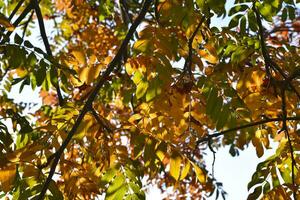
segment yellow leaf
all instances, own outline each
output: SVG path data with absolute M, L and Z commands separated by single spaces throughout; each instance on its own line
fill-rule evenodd
M 217 52 L 214 46 L 213 45 L 208 43 L 209 44 L 204 45 L 204 48 L 208 50 L 210 54 L 214 56 L 215 57 L 217 57 Z
M 170 162 L 170 175 L 176 180 L 178 180 L 180 175 L 180 167 L 182 158 L 181 157 L 178 153 L 174 152 L 171 157 Z
M 80 64 L 86 64 L 86 58 L 83 52 L 81 51 L 72 51 L 72 54 Z
M 259 158 L 264 154 L 264 149 L 261 142 L 260 141 L 257 137 L 253 137 L 252 139 L 252 143 L 256 149 L 256 153 Z
M 255 134 L 256 137 L 259 138 L 266 136 L 268 133 L 269 132 L 265 129 L 260 129 L 256 131 Z
M 206 181 L 206 175 L 201 168 L 196 165 L 197 164 L 192 163 L 194 170 L 196 174 L 197 178 L 200 182 L 200 183 L 204 184 Z
M 180 175 L 180 180 L 182 180 L 186 177 L 190 170 L 190 163 L 187 159 L 185 164 L 186 165 L 184 165 Z
M 92 128 L 94 123 L 93 122 L 93 117 L 89 115 L 86 115 L 83 120 L 80 124 L 73 138 L 76 139 L 80 140 L 85 136 L 89 136 L 91 131 L 90 132 L 90 128 Z
M 80 81 L 84 83 L 84 82 L 87 83 L 88 76 L 89 72 L 89 68 L 87 67 L 83 67 L 85 68 L 81 68 L 79 71 L 79 77 Z
M 209 62 L 213 64 L 215 64 L 219 61 L 218 60 L 217 56 L 215 56 L 209 53 L 205 50 L 198 50 L 198 54 L 203 58 Z
M 92 83 L 94 80 L 94 79 L 96 72 L 97 68 L 95 67 L 89 67 L 88 70 L 88 74 L 86 75 L 88 75 L 86 80 L 86 84 L 88 84 L 88 85 Z
M 9 192 L 14 181 L 16 174 L 16 166 L 14 165 L 8 165 L 10 166 L 6 166 L 0 169 L 0 178 L 1 188 L 5 193 Z
M 148 40 L 140 40 L 136 41 L 133 47 L 133 48 L 142 52 L 144 52 L 148 50 L 151 44 L 150 41 L 151 43 L 151 41 L 147 39 Z
M 131 123 L 133 123 L 137 120 L 141 119 L 143 117 L 139 114 L 135 114 L 131 116 L 128 121 Z
M 125 66 L 126 71 L 128 75 L 132 75 L 135 71 L 135 70 L 131 65 L 130 63 L 126 63 Z
M 25 77 L 28 73 L 28 70 L 22 67 L 20 67 L 16 69 L 16 74 L 21 78 Z
M 15 28 L 10 22 L 8 18 L 4 15 L 1 13 L 0 14 L 0 25 L 4 26 L 8 31 L 13 31 Z

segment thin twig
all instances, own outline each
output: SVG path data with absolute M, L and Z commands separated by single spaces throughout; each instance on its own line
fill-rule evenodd
M 97 113 L 93 107 L 90 111 L 98 123 L 99 124 L 108 132 L 111 133 L 113 132 L 112 125 L 108 124 L 108 121 Z
M 283 121 L 283 118 L 281 117 L 277 117 L 279 118 L 270 118 L 263 120 L 246 124 L 241 126 L 239 126 L 229 129 L 216 133 L 209 135 L 206 136 L 200 139 L 196 142 L 196 147 L 198 147 L 201 143 L 206 142 L 214 138 L 216 138 L 225 134 L 229 132 L 231 132 L 247 128 L 263 124 L 271 122 L 282 121 Z M 286 117 L 286 119 L 287 121 L 300 120 L 300 116 L 295 116 L 297 117 Z
M 198 24 L 191 37 L 189 38 L 188 43 L 188 48 L 189 50 L 188 55 L 185 61 L 184 66 L 184 74 L 187 70 L 189 74 L 191 76 L 192 76 L 192 72 L 191 68 L 192 64 L 192 56 L 193 50 L 192 46 L 194 39 L 196 35 L 199 30 L 199 29 L 204 21 L 205 17 L 203 15 L 202 18 L 201 18 L 199 23 Z
M 47 162 L 43 164 L 38 166 L 39 169 L 43 169 L 48 166 L 55 157 L 56 155 L 56 153 L 51 154 L 47 159 Z
M 214 179 L 214 173 L 215 163 L 216 157 L 216 153 L 213 148 L 212 145 L 212 140 L 209 140 L 208 142 L 208 146 L 210 150 L 213 154 L 212 170 L 212 175 Z
M 47 54 L 52 58 L 53 57 L 49 42 L 46 34 L 45 27 L 42 14 L 40 9 L 38 0 L 34 0 L 34 7 L 37 17 L 39 25 L 41 36 L 43 40 Z M 60 106 L 63 106 L 64 102 L 64 101 L 59 85 L 59 81 L 57 81 L 57 83 L 55 86 L 57 92 L 58 100 Z M 55 74 L 58 74 L 58 71 L 56 67 L 55 68 Z
M 29 24 L 32 19 L 34 12 L 35 11 L 32 11 L 27 21 L 25 22 L 24 27 L 23 34 L 22 35 L 22 39 L 24 39 L 26 32 L 27 28 Z
M 57 151 L 54 159 L 50 168 L 50 171 L 41 191 L 40 196 L 39 194 L 38 200 L 44 199 L 45 194 L 55 172 L 56 167 L 59 161 L 62 154 L 76 132 L 78 128 L 86 113 L 91 110 L 93 101 L 94 101 L 99 91 L 103 85 L 106 81 L 106 77 L 108 77 L 114 69 L 117 64 L 122 60 L 123 52 L 126 48 L 136 29 L 141 22 L 144 18 L 147 11 L 151 4 L 152 0 L 146 0 L 138 16 L 132 24 L 116 55 L 113 59 L 108 65 L 106 71 L 101 75 L 100 73 L 97 84 L 87 100 L 84 106 L 74 124 L 74 125 L 63 142 L 61 146 Z

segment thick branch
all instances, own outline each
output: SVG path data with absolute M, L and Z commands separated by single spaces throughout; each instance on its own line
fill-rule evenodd
M 26 0 L 20 0 L 10 15 L 8 19 L 11 20 L 12 20 L 12 19 L 21 6 L 24 2 Z
M 46 34 L 45 27 L 42 14 L 40 9 L 38 0 L 34 0 L 34 7 L 37 17 L 39 25 L 41 36 L 43 40 L 47 54 L 52 58 L 53 57 L 49 42 Z M 57 94 L 60 106 L 63 106 L 63 102 L 64 102 L 59 85 L 59 83 L 58 81 L 56 86 L 55 84 L 56 91 L 57 89 Z M 55 68 L 56 74 L 58 74 L 57 69 L 58 68 Z
M 113 59 L 108 65 L 106 71 L 102 74 L 104 75 L 99 75 L 98 81 L 94 89 L 91 94 L 87 100 L 76 121 L 74 125 L 68 134 L 61 146 L 56 153 L 56 154 L 51 166 L 50 171 L 39 196 L 38 199 L 41 200 L 43 199 L 50 183 L 55 172 L 56 167 L 60 159 L 60 157 L 67 146 L 76 132 L 78 128 L 86 113 L 92 109 L 92 104 L 98 93 L 101 88 L 105 82 L 106 81 L 106 77 L 108 77 L 118 63 L 121 62 L 122 56 L 129 42 L 137 28 L 144 18 L 147 11 L 151 4 L 152 0 L 146 0 L 141 11 L 138 16 L 133 23 L 130 28 L 117 53 Z
M 222 131 L 218 133 L 213 133 L 215 134 L 208 135 L 203 138 L 199 139 L 196 143 L 196 147 L 198 147 L 201 143 L 206 142 L 214 138 L 216 138 L 225 134 L 229 132 L 236 131 L 247 128 L 263 124 L 271 122 L 281 121 L 285 120 L 281 117 L 277 117 L 279 118 L 271 118 L 255 122 L 250 123 L 240 126 L 235 127 L 227 130 Z M 289 121 L 296 120 L 300 120 L 300 116 L 295 116 L 297 117 L 288 117 L 285 119 Z

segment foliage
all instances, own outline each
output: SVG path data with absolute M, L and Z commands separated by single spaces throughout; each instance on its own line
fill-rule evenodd
M 2 119 L 0 123 L 0 181 L 1 195 L 15 199 L 92 199 L 104 193 L 106 199 L 145 199 L 144 187 L 154 182 L 164 191 L 171 185 L 174 190 L 174 197 L 206 198 L 212 195 L 225 198 L 226 194 L 220 183 L 207 168 L 203 155 L 207 149 L 215 153 L 219 147 L 229 146 L 231 155 L 236 156 L 252 143 L 256 149 L 257 157 L 263 156 L 265 149 L 269 149 L 271 141 L 278 143 L 276 154 L 259 164 L 248 186 L 250 193 L 248 199 L 296 199 L 300 197 L 300 157 L 299 114 L 300 86 L 299 17 L 297 13 L 297 2 L 290 0 L 267 0 L 261 1 L 237 0 L 232 4 L 222 0 L 132 0 L 125 1 L 70 0 L 9 0 L 0 2 L 0 31 L 1 81 L 0 114 Z M 39 90 L 43 103 L 35 112 L 23 112 L 34 105 L 15 103 L 8 95 L 13 87 L 19 88 L 20 92 L 29 85 L 33 91 Z M 34 46 L 28 36 L 38 28 L 45 48 Z M 210 22 L 221 17 L 231 18 L 228 26 L 214 28 Z M 54 22 L 52 26 L 54 32 L 47 36 L 45 26 L 49 21 Z M 266 23 L 273 23 L 270 30 L 263 28 Z M 224 5 L 232 7 L 226 10 Z

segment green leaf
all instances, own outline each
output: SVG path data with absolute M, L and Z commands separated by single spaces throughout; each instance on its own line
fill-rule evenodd
M 281 19 L 284 23 L 287 19 L 287 11 L 288 13 L 287 8 L 285 8 L 282 10 Z
M 125 200 L 141 200 L 141 198 L 135 194 L 130 194 L 126 196 Z
M 21 45 L 23 41 L 21 37 L 16 33 L 14 37 L 14 42 L 17 44 Z
M 34 73 L 30 73 L 30 77 L 32 90 L 36 90 L 35 89 L 37 85 L 36 76 L 35 77 Z
M 58 77 L 57 68 L 56 67 L 52 65 L 50 69 L 50 80 L 52 84 L 52 85 L 56 87 L 58 84 Z
M 263 189 L 263 194 L 265 194 L 270 191 L 270 187 L 271 187 L 269 182 L 268 181 L 264 184 Z
M 229 23 L 228 28 L 231 29 L 237 26 L 238 26 L 238 25 L 240 18 L 244 15 L 240 14 L 238 14 L 234 16 Z
M 260 184 L 264 182 L 265 180 L 265 178 L 263 177 L 256 177 L 253 179 L 252 177 L 252 180 L 248 183 L 247 187 L 248 191 L 254 186 L 258 184 Z
M 215 122 L 217 122 L 220 117 L 220 113 L 222 109 L 223 104 L 223 100 L 221 96 L 220 98 L 219 95 L 216 99 L 216 101 L 214 107 L 213 106 L 212 111 L 210 115 L 212 120 Z
M 256 20 L 256 17 L 253 11 L 254 10 L 249 10 L 248 13 L 248 21 L 249 27 L 251 31 L 255 32 L 259 29 L 258 28 Z
M 37 59 L 34 53 L 32 52 L 31 52 L 28 57 L 27 60 L 27 65 L 29 65 L 29 67 L 33 67 L 37 62 Z
M 34 74 L 36 78 L 36 82 L 37 86 L 41 86 L 46 77 L 46 66 L 41 64 L 41 62 L 39 66 L 37 64 L 37 67 L 36 65 L 37 71 L 34 72 Z
M 240 21 L 240 33 L 245 34 L 246 32 L 246 18 L 247 17 L 243 16 Z
M 235 5 L 235 6 L 231 8 L 228 15 L 231 16 L 237 13 L 243 11 L 247 11 L 245 10 L 249 9 L 249 6 L 244 4 L 238 4 L 240 5 Z
M 236 156 L 236 151 L 234 145 L 231 145 L 229 150 L 229 154 L 230 152 L 231 156 L 235 157 L 233 156 Z
M 136 184 L 133 182 L 129 182 L 128 184 L 130 188 L 131 190 L 132 188 L 132 191 L 136 194 L 140 193 L 141 191 L 141 189 L 138 184 Z
M 214 108 L 218 100 L 218 92 L 216 88 L 214 87 L 212 87 L 209 94 L 207 99 L 206 112 L 208 115 L 212 115 L 213 108 Z
M 28 48 L 33 48 L 33 45 L 27 40 L 24 41 L 24 46 L 26 46 Z
M 26 78 L 24 78 L 21 84 L 19 89 L 19 93 L 21 93 L 22 92 L 25 85 L 30 85 L 30 79 L 28 75 Z
M 260 13 L 264 18 L 265 19 L 270 22 L 272 22 L 273 13 L 273 9 L 271 5 L 272 4 L 265 3 L 263 5 L 262 3 L 259 7 L 259 11 Z
M 43 50 L 37 47 L 34 47 L 34 51 L 40 54 L 45 54 Z M 26 41 L 25 40 L 25 42 L 26 42 Z
M 124 184 L 126 185 L 121 185 L 120 189 L 119 187 L 118 190 L 113 193 L 107 193 L 105 197 L 106 200 L 122 200 L 128 189 L 128 185 Z
M 296 17 L 295 12 L 295 8 L 291 6 L 289 6 L 287 7 L 288 11 L 289 17 L 290 20 L 294 20 Z
M 138 85 L 140 82 L 141 81 L 143 80 L 144 76 L 141 72 L 137 70 L 134 75 L 132 79 L 135 84 Z
M 122 188 L 123 185 L 124 187 L 125 179 L 124 175 L 120 174 L 119 173 L 109 186 L 106 192 L 108 197 L 109 196 L 110 196 L 114 194 L 115 197 L 115 193 L 118 193 Z
M 161 90 L 160 86 L 161 84 L 158 78 L 157 78 L 153 81 L 151 81 L 147 90 L 146 97 L 146 101 L 148 102 L 152 100 L 157 96 L 161 94 Z
M 149 85 L 147 81 L 143 80 L 137 85 L 136 91 L 136 95 L 137 99 L 139 99 L 143 97 L 147 90 Z
M 101 185 L 103 186 L 108 183 L 111 182 L 117 173 L 118 171 L 115 167 L 111 167 L 113 168 L 108 169 L 101 178 L 100 181 Z
M 52 180 L 49 185 L 49 189 L 51 193 L 52 193 L 54 198 L 57 200 L 62 200 L 64 199 L 62 194 L 61 192 L 54 181 Z
M 257 200 L 260 195 L 261 195 L 262 191 L 262 187 L 260 186 L 258 187 L 256 187 L 252 193 L 248 196 L 247 200 Z

